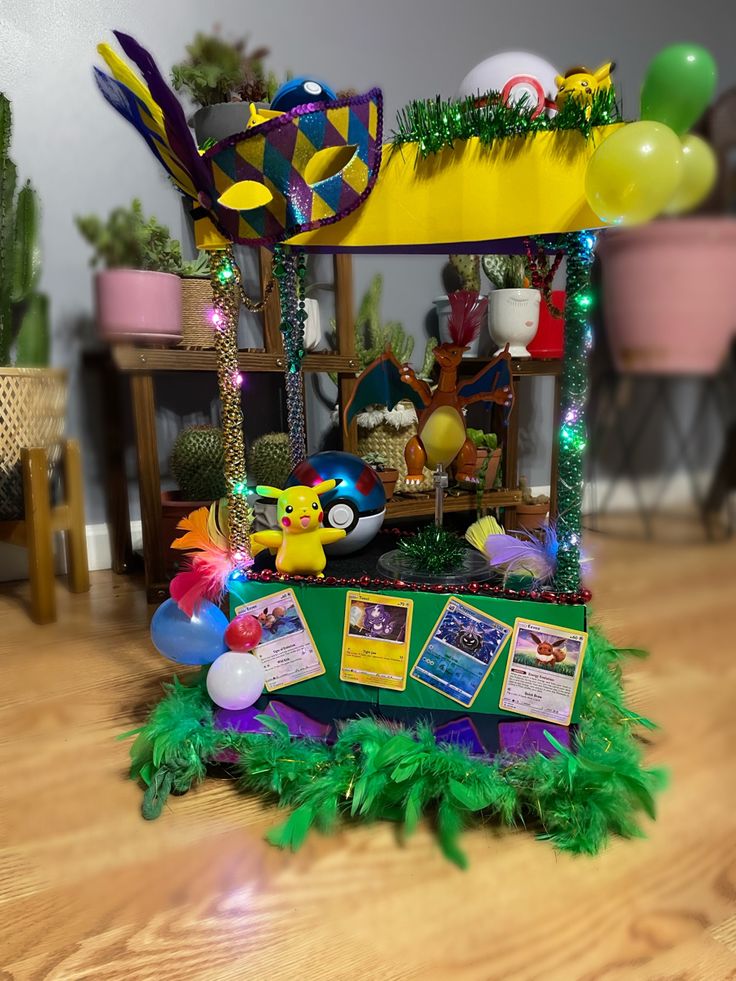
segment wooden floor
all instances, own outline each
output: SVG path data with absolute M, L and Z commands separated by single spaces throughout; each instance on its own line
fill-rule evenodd
M 615 642 L 649 647 L 652 658 L 627 670 L 632 703 L 664 727 L 652 738 L 648 758 L 671 767 L 672 782 L 647 840 L 618 841 L 595 859 L 564 856 L 525 833 L 474 832 L 465 839 L 472 867 L 464 874 L 443 860 L 429 833 L 421 829 L 406 847 L 398 847 L 391 826 L 351 829 L 329 839 L 313 838 L 296 857 L 266 846 L 261 836 L 277 816 L 273 810 L 237 794 L 231 782 L 211 780 L 195 792 L 171 802 L 159 822 L 145 823 L 139 816 L 140 790 L 126 779 L 126 746 L 114 736 L 139 724 L 170 670 L 147 641 L 148 612 L 138 583 L 106 573 L 95 574 L 91 594 L 72 597 L 60 591 L 60 622 L 53 627 L 31 627 L 19 603 L 25 592 L 0 594 L 0 816 L 0 979 L 159 979 L 520 979 L 736 979 L 736 711 L 736 544 L 679 548 L 633 545 L 593 536 L 595 612 Z

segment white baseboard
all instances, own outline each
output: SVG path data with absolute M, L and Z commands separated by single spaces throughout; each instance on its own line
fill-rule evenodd
M 89 568 L 92 572 L 111 568 L 111 556 L 108 527 L 105 523 L 86 526 L 86 532 Z M 0 582 L 28 579 L 28 569 L 27 552 L 24 547 L 0 544 Z M 57 574 L 63 574 L 66 570 L 65 557 L 60 535 L 57 535 L 55 546 L 56 568 Z M 141 521 L 131 521 L 131 536 L 134 549 L 140 549 L 142 541 Z

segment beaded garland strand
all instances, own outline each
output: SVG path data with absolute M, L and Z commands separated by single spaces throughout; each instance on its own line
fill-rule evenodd
M 239 308 L 239 276 L 231 247 L 221 250 L 210 250 L 211 280 L 213 295 L 213 308 L 212 319 L 221 405 L 224 452 L 224 469 L 228 492 L 228 538 L 231 555 L 237 568 L 248 568 L 253 562 L 249 535 L 252 516 L 245 497 L 246 471 L 241 398 L 240 388 L 243 381 L 238 366 L 237 332 Z
M 273 273 L 278 283 L 281 312 L 281 329 L 284 341 L 285 357 L 285 383 L 289 440 L 292 467 L 298 465 L 306 456 L 306 435 L 303 379 L 301 365 L 304 355 L 304 327 L 307 316 L 305 298 L 306 257 L 304 253 L 277 244 L 274 249 Z
M 563 246 L 567 259 L 567 283 L 565 313 L 565 338 L 561 395 L 561 428 L 556 437 L 559 441 L 557 489 L 558 511 L 556 526 L 558 538 L 557 566 L 554 579 L 554 588 L 561 593 L 579 591 L 581 583 L 580 563 L 581 551 L 581 515 L 583 499 L 583 457 L 586 444 L 585 405 L 588 392 L 588 358 L 593 341 L 589 316 L 593 301 L 590 283 L 590 273 L 594 258 L 595 236 L 588 231 L 564 235 Z

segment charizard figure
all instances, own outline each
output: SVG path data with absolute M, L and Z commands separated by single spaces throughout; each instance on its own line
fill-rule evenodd
M 390 409 L 403 399 L 411 400 L 418 412 L 418 431 L 406 444 L 404 455 L 408 471 L 406 484 L 418 486 L 424 479 L 423 472 L 425 466 L 433 470 L 439 466 L 452 469 L 456 480 L 476 484 L 476 446 L 467 436 L 464 409 L 474 402 L 492 402 L 510 408 L 513 401 L 513 385 L 508 347 L 470 380 L 458 383 L 458 370 L 463 354 L 479 330 L 480 322 L 488 301 L 470 292 L 461 291 L 450 295 L 452 310 L 448 326 L 453 341 L 436 346 L 434 356 L 440 370 L 439 382 L 434 390 L 417 376 L 409 364 L 401 365 L 389 349 L 363 370 L 345 410 L 346 429 L 357 413 L 371 405 L 385 405 Z

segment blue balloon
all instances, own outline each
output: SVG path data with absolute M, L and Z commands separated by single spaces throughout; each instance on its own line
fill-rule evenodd
M 185 665 L 203 665 L 211 663 L 228 649 L 224 641 L 224 633 L 228 623 L 227 617 L 218 607 L 205 600 L 191 618 L 181 611 L 173 599 L 167 599 L 154 613 L 150 627 L 151 638 L 155 646 L 162 655 L 171 660 Z

